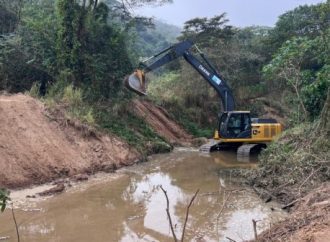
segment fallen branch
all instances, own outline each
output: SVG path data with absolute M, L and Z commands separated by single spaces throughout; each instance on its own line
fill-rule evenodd
M 160 184 L 160 187 L 164 194 L 166 198 L 167 204 L 166 212 L 169 220 L 170 227 L 173 237 L 174 241 L 176 242 L 178 241 L 175 233 L 171 217 L 169 210 L 169 200 L 168 198 L 167 191 L 163 189 L 163 188 Z
M 186 212 L 186 216 L 184 224 L 181 238 L 181 242 L 183 242 L 184 238 L 185 231 L 187 222 L 188 221 L 189 211 L 190 208 L 197 195 L 199 191 L 199 189 L 198 189 L 190 201 L 190 202 L 187 208 Z
M 304 184 L 317 172 L 323 167 L 320 167 L 316 170 L 312 169 L 311 173 L 310 174 L 302 183 L 299 187 L 299 191 L 298 189 L 299 192 L 299 195 L 301 195 L 301 189 Z
M 295 206 L 293 205 L 302 199 L 300 198 L 297 199 L 281 207 L 282 209 L 286 209 L 290 207 Z

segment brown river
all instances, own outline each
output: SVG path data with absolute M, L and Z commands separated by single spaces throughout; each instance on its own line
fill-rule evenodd
M 232 169 L 239 167 L 253 170 L 256 166 L 256 162 L 238 161 L 234 153 L 217 152 L 210 154 L 202 154 L 197 151 L 189 149 L 176 149 L 173 153 L 151 156 L 148 162 L 119 170 L 116 174 L 100 174 L 83 183 L 75 184 L 64 193 L 47 199 L 24 198 L 33 190 L 20 191 L 12 194 L 13 199 L 17 207 L 15 211 L 20 233 L 21 241 L 81 242 L 116 241 L 173 241 L 166 212 L 166 201 L 163 191 L 159 188 L 160 184 L 167 191 L 169 200 L 169 209 L 177 237 L 181 238 L 182 228 L 185 220 L 186 208 L 196 190 L 200 190 L 191 208 L 185 234 L 185 241 L 231 241 L 227 238 L 237 241 L 242 241 L 254 238 L 252 219 L 257 220 L 257 229 L 258 233 L 266 229 L 273 223 L 286 217 L 277 204 L 271 202 L 266 204 L 248 187 L 243 187 L 232 174 Z M 4 214 L 0 214 L 0 237 L 8 237 L 3 241 L 17 241 L 14 223 L 11 216 L 11 212 L 8 208 Z

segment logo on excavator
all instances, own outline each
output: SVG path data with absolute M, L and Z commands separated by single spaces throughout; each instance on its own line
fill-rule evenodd
M 201 65 L 199 65 L 198 68 L 202 71 L 208 76 L 211 74 Z
M 212 78 L 213 81 L 218 85 L 220 85 L 222 81 L 221 80 L 221 79 L 214 75 Z

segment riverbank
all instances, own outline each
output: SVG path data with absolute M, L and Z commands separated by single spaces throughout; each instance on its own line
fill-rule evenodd
M 118 168 L 136 163 L 140 158 L 140 154 L 117 137 L 102 134 L 79 123 L 62 117 L 60 122 L 48 113 L 43 103 L 38 100 L 26 95 L 19 94 L 7 96 L 3 95 L 0 98 L 0 108 L 1 112 L 0 121 L 0 187 L 13 188 L 25 187 L 35 184 L 41 184 L 52 181 L 56 179 L 68 177 L 73 177 L 79 174 L 93 174 L 100 171 L 112 172 Z
M 145 101 L 141 102 L 137 101 L 133 102 L 136 114 L 153 123 L 149 125 L 163 138 L 154 143 L 147 144 L 144 150 L 138 150 L 118 136 L 86 124 L 67 115 L 64 108 L 52 105 L 51 109 L 41 101 L 30 96 L 21 94 L 15 95 L 0 95 L 0 187 L 11 189 L 23 188 L 32 185 L 37 185 L 58 180 L 62 181 L 68 178 L 75 180 L 84 180 L 86 175 L 94 174 L 100 171 L 105 172 L 113 172 L 122 167 L 131 165 L 145 159 L 145 155 L 159 152 L 170 151 L 174 144 L 189 143 L 190 136 L 172 120 L 166 114 L 165 110 L 160 110 Z M 63 188 L 62 184 L 54 193 Z M 137 133 L 132 135 L 138 136 L 142 134 Z
M 261 235 L 258 241 L 328 241 L 323 238 L 328 238 L 330 226 L 330 145 L 328 131 L 324 129 L 320 120 L 313 123 L 305 123 L 286 131 L 281 138 L 269 146 L 261 155 L 258 169 L 240 172 L 247 179 L 247 184 L 253 187 L 254 189 L 265 202 L 276 200 L 282 204 L 282 208 L 290 212 L 290 216 L 287 220 L 276 225 Z

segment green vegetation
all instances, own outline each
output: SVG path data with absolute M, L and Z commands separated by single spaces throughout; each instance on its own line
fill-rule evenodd
M 330 21 L 329 16 L 329 1 L 325 3 L 299 7 L 280 16 L 275 28 L 270 28 L 257 26 L 244 28 L 236 28 L 229 25 L 225 14 L 209 18 L 196 18 L 186 22 L 180 40 L 189 38 L 193 40 L 205 53 L 215 67 L 232 88 L 235 96 L 238 110 L 250 110 L 254 116 L 273 115 L 269 108 L 276 110 L 277 116 L 286 121 L 285 125 L 291 127 L 301 123 L 317 120 L 323 107 L 327 91 L 330 85 L 329 58 Z M 221 106 L 217 96 L 209 85 L 184 61 L 178 61 L 159 72 L 150 85 L 150 92 L 154 100 L 168 109 L 176 117 L 191 121 L 200 128 L 216 127 L 216 118 Z M 185 124 L 185 127 L 189 127 L 186 122 L 180 122 Z M 192 107 L 196 112 L 191 112 Z
M 5 210 L 8 200 L 10 200 L 9 195 L 9 191 L 5 190 L 7 189 L 1 189 L 0 187 L 0 211 L 3 212 Z
M 274 28 L 258 26 L 239 28 L 229 25 L 225 13 L 209 18 L 196 18 L 186 22 L 180 36 L 178 28 L 143 17 L 134 17 L 129 9 L 146 4 L 165 4 L 171 0 L 132 0 L 123 2 L 112 0 L 103 1 L 91 0 L 86 1 L 66 0 L 34 0 L 26 1 L 14 0 L 12 1 L 0 1 L 0 16 L 5 16 L 6 21 L 0 23 L 0 89 L 15 93 L 30 90 L 30 94 L 35 97 L 40 95 L 50 109 L 63 108 L 68 117 L 118 135 L 140 149 L 147 147 L 149 143 L 163 142 L 145 122 L 130 111 L 130 101 L 133 96 L 122 86 L 123 78 L 137 66 L 139 59 L 150 55 L 178 40 L 191 39 L 203 50 L 215 67 L 232 88 L 236 99 L 237 109 L 251 110 L 253 115 L 273 114 L 269 109 L 275 110 L 291 127 L 302 122 L 317 121 L 324 103 L 329 85 L 329 34 L 329 1 L 315 5 L 299 7 L 280 16 Z M 168 110 L 169 114 L 191 133 L 196 136 L 211 136 L 217 124 L 217 114 L 220 110 L 219 98 L 211 87 L 183 60 L 178 60 L 155 72 L 150 78 L 150 99 Z
M 162 40 L 164 35 L 159 32 L 170 26 L 156 22 L 155 26 L 146 18 L 132 16 L 127 6 L 134 7 L 143 4 L 163 4 L 171 1 L 167 0 L 138 1 L 134 0 L 125 2 L 129 5 L 111 0 L 102 2 L 97 0 L 83 1 L 67 0 L 21 1 L 17 0 L 12 2 L 0 1 L 2 14 L 7 17 L 11 24 L 1 22 L 0 55 L 0 89 L 15 93 L 29 90 L 29 94 L 34 97 L 40 97 L 46 104 L 50 111 L 60 110 L 69 119 L 73 119 L 110 132 L 124 139 L 143 153 L 162 152 L 167 151 L 172 148 L 149 127 L 143 119 L 139 118 L 129 109 L 131 96 L 122 86 L 124 76 L 131 72 L 140 55 L 146 55 L 147 49 L 152 49 L 159 40 L 163 41 L 158 45 L 162 48 L 169 44 L 167 41 L 172 40 L 178 30 L 173 27 L 167 33 L 167 40 Z M 136 52 L 137 44 L 142 44 L 149 34 L 153 39 L 147 48 Z
M 144 120 L 137 116 L 132 113 L 129 109 L 129 103 L 119 101 L 115 106 L 111 107 L 96 107 L 95 109 L 97 122 L 102 129 L 109 131 L 124 139 L 131 145 L 137 148 L 141 153 L 146 155 L 154 153 L 163 153 L 172 150 L 172 147 L 163 139 L 158 135 L 148 126 Z
M 318 121 L 308 124 L 302 124 L 284 133 L 280 139 L 272 144 L 264 151 L 260 157 L 259 170 L 243 171 L 243 175 L 247 178 L 249 184 L 266 190 L 271 194 L 276 197 L 282 202 L 287 204 L 298 198 L 303 196 L 312 189 L 317 187 L 323 182 L 329 181 L 330 177 L 329 160 L 330 141 L 328 136 L 324 133 L 316 132 L 319 122 Z

